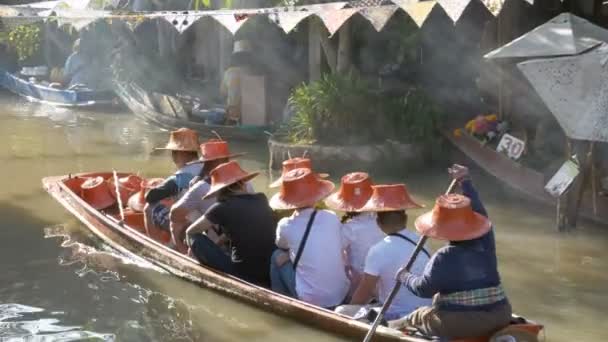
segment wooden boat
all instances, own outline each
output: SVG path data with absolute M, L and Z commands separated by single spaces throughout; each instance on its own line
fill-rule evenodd
M 460 136 L 455 136 L 451 131 L 443 131 L 443 135 L 459 150 L 482 169 L 502 182 L 509 187 L 529 198 L 541 203 L 554 206 L 558 201 L 546 192 L 544 187 L 548 180 L 542 173 L 522 165 L 503 154 L 483 145 L 480 141 L 470 135 L 463 132 Z M 608 223 L 608 198 L 604 197 L 598 197 L 596 201 L 595 211 L 591 194 L 586 193 L 582 200 L 581 209 L 581 215 L 586 218 L 599 223 Z
M 40 84 L 28 81 L 6 71 L 0 71 L 0 85 L 31 102 L 36 102 L 54 106 L 67 107 L 90 108 L 97 109 L 101 107 L 110 107 L 118 105 L 117 96 L 111 91 L 95 91 L 86 89 L 80 90 L 70 90 L 53 88 Z
M 171 249 L 151 238 L 144 233 L 142 213 L 126 213 L 124 223 L 120 222 L 120 215 L 116 207 L 103 211 L 96 210 L 80 196 L 80 187 L 87 179 L 100 176 L 107 180 L 113 177 L 112 173 L 86 173 L 82 174 L 43 178 L 42 182 L 46 191 L 81 221 L 98 237 L 110 246 L 123 253 L 147 260 L 173 274 L 243 302 L 314 327 L 345 337 L 362 340 L 368 330 L 369 325 L 312 305 L 279 294 L 201 265 L 195 260 Z M 409 336 L 399 331 L 380 326 L 373 341 L 403 341 L 416 342 L 429 341 L 429 339 Z M 488 339 L 475 339 L 459 342 L 487 342 Z M 538 330 L 543 328 L 539 326 L 527 324 Z M 119 173 L 119 178 L 128 175 Z
M 137 116 L 147 121 L 167 129 L 177 129 L 182 127 L 186 127 L 198 131 L 202 136 L 215 137 L 214 131 L 224 139 L 252 141 L 265 140 L 268 136 L 266 132 L 267 127 L 249 126 L 235 125 L 237 126 L 209 124 L 186 113 L 179 115 L 174 112 L 168 111 L 168 113 L 158 110 L 154 100 L 154 96 L 132 82 L 127 84 L 116 82 L 115 84 L 116 92 L 120 98 L 131 111 Z

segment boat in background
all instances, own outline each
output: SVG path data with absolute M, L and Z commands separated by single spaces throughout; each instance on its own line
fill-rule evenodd
M 224 139 L 236 140 L 253 141 L 266 140 L 268 136 L 268 127 L 264 126 L 226 125 L 210 123 L 208 118 L 195 115 L 192 111 L 193 105 L 182 99 L 164 94 L 150 93 L 146 91 L 138 85 L 132 82 L 128 83 L 115 82 L 115 87 L 116 93 L 124 104 L 137 116 L 147 121 L 166 129 L 174 130 L 182 127 L 186 127 L 197 131 L 201 136 L 210 137 L 216 137 L 216 133 Z
M 91 109 L 97 110 L 101 108 L 108 109 L 120 107 L 116 94 L 112 91 L 96 91 L 88 89 L 63 89 L 53 88 L 46 85 L 29 81 L 6 71 L 0 71 L 0 86 L 30 101 L 60 107 L 71 107 Z
M 110 246 L 122 253 L 147 260 L 175 275 L 227 296 L 234 298 L 242 302 L 313 327 L 344 337 L 361 340 L 370 329 L 370 325 L 313 305 L 278 294 L 270 290 L 247 282 L 238 278 L 204 266 L 197 261 L 166 246 L 167 236 L 159 235 L 151 237 L 145 234 L 143 214 L 126 209 L 123 213 L 125 219 L 121 219 L 120 210 L 110 196 L 112 186 L 100 187 L 92 187 L 94 179 L 99 186 L 102 179 L 110 184 L 114 178 L 111 172 L 97 172 L 44 178 L 42 182 L 45 190 L 78 219 L 94 234 Z M 372 339 L 377 342 L 392 341 L 417 342 L 431 341 L 435 339 L 418 335 L 410 331 L 400 331 L 381 326 Z M 537 335 L 543 327 L 516 316 L 517 324 L 509 327 L 523 330 Z M 451 342 L 488 342 L 491 338 L 461 340 Z M 115 178 L 126 179 L 133 175 L 122 173 Z M 108 208 L 104 210 L 98 210 L 93 207 Z
M 557 199 L 548 194 L 545 190 L 545 185 L 548 181 L 544 174 L 531 168 L 525 166 L 510 158 L 506 155 L 484 145 L 478 140 L 472 136 L 464 132 L 456 137 L 453 132 L 447 130 L 442 132 L 443 136 L 469 159 L 486 172 L 517 192 L 537 202 L 552 206 L 556 205 Z M 585 192 L 582 199 L 580 210 L 582 217 L 586 218 L 598 223 L 604 224 L 608 224 L 608 197 L 598 196 L 595 199 L 595 205 L 592 194 Z

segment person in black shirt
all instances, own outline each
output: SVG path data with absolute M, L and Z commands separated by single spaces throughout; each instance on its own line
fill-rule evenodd
M 269 265 L 271 256 L 275 248 L 275 234 L 276 224 L 272 210 L 265 195 L 261 193 L 252 194 L 247 192 L 245 183 L 255 177 L 259 173 L 248 173 L 242 170 L 235 160 L 221 165 L 211 171 L 211 187 L 205 198 L 217 195 L 218 202 L 211 206 L 204 215 L 187 228 L 187 240 L 192 255 L 196 257 L 200 263 L 255 284 L 268 287 L 269 283 Z M 226 254 L 220 246 L 227 238 L 230 242 L 230 255 Z M 214 238 L 215 232 L 220 238 Z

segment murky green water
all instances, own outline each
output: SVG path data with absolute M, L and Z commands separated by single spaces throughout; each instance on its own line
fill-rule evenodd
M 149 154 L 152 148 L 165 142 L 167 133 L 138 120 L 130 114 L 78 113 L 33 105 L 4 94 L 0 98 L 0 249 L 0 341 L 57 339 L 68 340 L 89 338 L 113 341 L 266 341 L 338 340 L 331 336 L 243 305 L 155 269 L 116 254 L 91 237 L 80 223 L 68 214 L 42 190 L 40 180 L 44 176 L 65 174 L 71 172 L 115 169 L 141 172 L 146 177 L 166 175 L 172 170 L 166 156 Z M 608 309 L 608 295 L 605 285 L 608 281 L 608 229 L 584 223 L 576 233 L 564 235 L 553 232 L 553 211 L 529 204 L 499 191 L 494 180 L 479 175 L 476 179 L 496 227 L 501 274 L 516 311 L 545 324 L 547 341 L 608 341 L 608 332 L 603 325 Z M 443 191 L 448 182 L 440 169 L 404 176 L 412 193 L 430 206 L 433 196 Z M 240 162 L 249 170 L 267 169 L 266 144 L 250 145 L 233 143 L 232 150 L 249 152 Z M 264 175 L 253 182 L 258 189 L 265 189 L 269 179 Z M 385 180 L 400 178 L 393 176 L 379 177 Z

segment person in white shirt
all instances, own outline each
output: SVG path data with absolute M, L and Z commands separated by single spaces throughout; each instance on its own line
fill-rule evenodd
M 359 211 L 366 203 L 372 195 L 372 181 L 367 173 L 359 172 L 353 172 L 342 177 L 340 189 L 325 200 L 325 204 L 332 210 L 346 212 L 342 218 L 342 223 L 341 234 L 346 257 L 346 267 L 347 273 L 351 282 L 351 292 L 355 290 L 363 273 L 365 261 L 369 250 L 372 246 L 381 241 L 385 236 L 376 223 L 376 214 L 371 212 L 365 213 Z
M 171 207 L 170 218 L 170 227 L 172 238 L 172 242 L 177 250 L 183 253 L 187 253 L 188 247 L 184 242 L 185 236 L 185 229 L 205 213 L 216 201 L 215 197 L 203 199 L 210 189 L 209 173 L 219 165 L 229 161 L 229 159 L 243 154 L 231 154 L 227 142 L 222 140 L 212 139 L 200 145 L 201 156 L 200 160 L 195 162 L 203 165 L 199 175 L 193 179 L 187 192 Z M 253 194 L 253 189 L 248 182 L 248 191 Z
M 350 283 L 346 275 L 340 230 L 341 226 L 339 218 L 331 211 L 315 209 L 313 205 L 329 195 L 335 187 L 332 182 L 323 180 L 307 168 L 297 168 L 283 175 L 280 192 L 271 197 L 270 206 L 276 210 L 294 210 L 294 214 L 279 221 L 276 234 L 276 244 L 280 249 L 275 252 L 271 259 L 270 271 L 272 289 L 276 292 L 296 298 L 311 304 L 326 308 L 332 308 L 342 303 L 349 292 Z
M 415 247 L 419 237 L 415 232 L 406 229 L 407 219 L 406 210 L 422 207 L 412 200 L 404 184 L 384 185 L 373 186 L 373 193 L 367 204 L 360 210 L 368 212 L 377 212 L 377 224 L 387 236 L 370 249 L 366 259 L 362 278 L 352 297 L 350 304 L 337 308 L 337 312 L 350 316 L 357 316 L 361 309 L 370 309 L 369 304 L 377 290 L 379 305 L 384 303 L 395 284 L 395 277 L 398 271 L 407 261 Z M 392 320 L 408 314 L 419 307 L 430 305 L 430 299 L 421 299 L 403 287 L 394 299 L 385 315 L 385 319 Z M 425 249 L 417 258 L 412 269 L 412 273 L 421 275 L 429 258 L 429 254 Z

